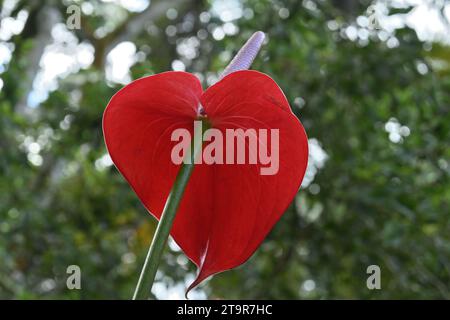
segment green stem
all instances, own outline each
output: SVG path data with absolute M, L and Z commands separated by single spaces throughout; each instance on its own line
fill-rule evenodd
M 166 203 L 157 228 L 151 245 L 146 258 L 133 296 L 133 300 L 140 299 L 147 299 L 150 293 L 161 257 L 171 229 L 174 219 L 187 184 L 194 168 L 195 159 L 202 149 L 202 139 L 204 131 L 211 127 L 205 117 L 200 116 L 198 120 L 202 121 L 202 129 L 197 132 L 194 130 L 194 138 L 191 150 L 193 150 L 190 155 L 187 155 L 190 159 L 189 163 L 182 164 Z M 263 42 L 265 35 L 261 32 L 256 32 L 247 42 L 239 52 L 223 73 L 222 78 L 233 71 L 248 69 L 259 50 Z
M 166 244 L 176 213 L 190 177 L 194 168 L 194 160 L 202 149 L 202 140 L 203 132 L 209 127 L 206 121 L 202 119 L 203 129 L 196 133 L 192 143 L 191 154 L 189 155 L 190 159 L 189 163 L 182 163 L 174 184 L 167 200 L 153 239 L 144 263 L 135 291 L 133 296 L 133 300 L 143 300 L 148 299 L 162 254 Z

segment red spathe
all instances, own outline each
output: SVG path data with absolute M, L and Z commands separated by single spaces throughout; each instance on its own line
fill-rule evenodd
M 178 142 L 171 141 L 171 135 L 174 129 L 185 128 L 193 134 L 194 121 L 197 117 L 198 105 L 203 106 L 206 115 L 213 128 L 219 129 L 225 135 L 225 129 L 279 129 L 279 169 L 275 175 L 260 175 L 260 168 L 266 166 L 259 164 L 200 164 L 195 166 L 178 211 L 171 233 L 174 239 L 184 252 L 199 268 L 198 276 L 189 289 L 195 286 L 210 275 L 238 266 L 246 261 L 258 247 L 289 205 L 299 188 L 306 169 L 308 158 L 308 146 L 307 137 L 301 124 L 292 111 L 282 91 L 268 75 L 254 71 L 238 71 L 229 75 L 203 92 L 200 82 L 194 75 L 183 72 L 167 72 L 139 79 L 126 86 L 113 97 L 104 112 L 103 127 L 106 145 L 114 163 L 151 214 L 159 219 L 180 166 L 171 161 L 171 150 Z

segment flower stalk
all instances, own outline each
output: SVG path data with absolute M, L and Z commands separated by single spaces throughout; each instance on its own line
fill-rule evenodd
M 132 300 L 143 300 L 148 299 L 149 294 L 152 287 L 161 258 L 180 203 L 188 182 L 193 171 L 196 157 L 200 156 L 202 148 L 202 138 L 203 132 L 199 131 L 193 139 L 190 155 L 191 160 L 182 163 L 179 171 L 171 191 L 168 197 L 150 247 L 145 260 Z M 205 123 L 203 127 L 208 127 Z
M 158 267 L 178 209 L 185 190 L 195 165 L 195 161 L 196 157 L 200 156 L 202 151 L 202 140 L 203 132 L 209 128 L 207 121 L 199 115 L 203 122 L 203 130 L 197 134 L 201 137 L 194 137 L 192 144 L 191 161 L 183 162 L 181 166 L 171 191 L 166 202 L 150 247 L 145 260 L 135 291 L 133 296 L 133 300 L 143 300 L 148 299 L 151 291 Z M 258 53 L 263 43 L 265 36 L 263 32 L 258 31 L 249 39 L 226 68 L 220 78 L 222 78 L 231 73 L 236 71 L 248 69 Z

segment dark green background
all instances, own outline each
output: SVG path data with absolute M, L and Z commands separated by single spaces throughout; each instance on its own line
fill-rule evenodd
M 442 43 L 419 41 L 414 30 L 404 27 L 384 36 L 375 21 L 368 25 L 356 23 L 358 16 L 370 17 L 370 1 L 242 1 L 243 16 L 232 22 L 240 31 L 221 40 L 213 39 L 214 29 L 224 24 L 217 16 L 200 15 L 210 10 L 212 1 L 167 1 L 178 13 L 177 17 L 156 13 L 133 34 L 126 28 L 139 19 L 140 13 L 131 13 L 114 3 L 91 1 L 93 12 L 82 16 L 82 29 L 74 32 L 78 40 L 92 44 L 95 49 L 95 61 L 90 67 L 58 80 L 58 89 L 36 108 L 21 107 L 38 68 L 32 58 L 46 33 L 43 17 L 48 10 L 58 10 L 64 22 L 69 1 L 20 1 L 10 14 L 13 18 L 23 9 L 29 14 L 24 30 L 7 41 L 15 46 L 11 61 L 2 68 L 0 76 L 4 84 L 0 92 L 0 298 L 31 299 L 71 299 L 130 298 L 155 228 L 155 221 L 145 210 L 114 166 L 101 168 L 94 163 L 106 153 L 101 128 L 102 112 L 111 97 L 122 85 L 105 81 L 105 58 L 109 46 L 119 40 L 133 41 L 144 58 L 132 67 L 132 78 L 170 70 L 173 59 L 181 59 L 187 66 L 186 71 L 199 73 L 205 79 L 223 70 L 231 57 L 255 30 L 266 31 L 269 40 L 252 67 L 268 74 L 280 85 L 310 137 L 325 151 L 327 158 L 310 185 L 300 191 L 295 201 L 253 257 L 240 268 L 220 274 L 199 287 L 202 292 L 192 297 L 223 298 L 277 298 L 281 299 L 328 298 L 450 298 L 450 114 L 450 48 Z M 167 287 L 183 293 L 185 276 L 195 273 L 193 266 L 173 246 L 166 251 L 157 280 L 158 293 Z M 66 289 L 66 267 L 72 264 L 80 265 L 82 272 L 82 291 Z M 198 39 L 197 56 L 191 60 L 179 56 L 176 43 L 191 37 Z M 381 290 L 368 290 L 366 269 L 371 263 L 381 267 Z M 42 164 L 36 167 L 30 161 L 26 141 L 41 141 Z M 388 14 L 405 15 L 411 8 L 389 8 Z M 350 25 L 355 26 L 362 38 L 351 39 Z M 106 36 L 100 36 L 94 31 L 105 26 L 110 28 Z M 401 126 L 402 137 L 386 131 Z M 175 26 L 176 33 L 167 36 L 168 25 Z M 153 1 L 146 14 L 161 2 Z

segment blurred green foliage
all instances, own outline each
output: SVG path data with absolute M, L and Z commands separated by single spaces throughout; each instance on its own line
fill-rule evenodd
M 216 276 L 200 288 L 208 298 L 256 298 L 279 299 L 319 298 L 450 298 L 450 48 L 442 44 L 419 41 L 414 30 L 405 27 L 388 33 L 364 22 L 370 14 L 371 1 L 244 1 L 238 6 L 242 16 L 224 26 L 224 21 L 210 12 L 216 1 L 174 2 L 175 11 L 149 21 L 133 37 L 122 40 L 132 41 L 143 56 L 132 67 L 132 78 L 169 70 L 175 59 L 181 60 L 189 71 L 198 74 L 206 88 L 253 31 L 264 30 L 269 40 L 252 67 L 272 76 L 282 88 L 309 135 L 326 152 L 327 158 L 307 187 L 300 190 L 296 199 L 254 256 L 243 266 Z M 29 15 L 23 31 L 9 41 L 14 44 L 13 58 L 0 75 L 4 83 L 0 98 L 0 298 L 130 299 L 156 225 L 114 166 L 104 165 L 106 152 L 101 129 L 102 112 L 110 98 L 122 85 L 105 80 L 103 52 L 112 38 L 96 36 L 92 31 L 107 26 L 107 30 L 127 26 L 136 15 L 113 3 L 89 1 L 93 10 L 82 16 L 82 30 L 73 31 L 80 42 L 91 43 L 96 50 L 94 63 L 89 67 L 58 80 L 58 88 L 36 108 L 21 113 L 17 106 L 26 94 L 22 86 L 31 67 L 27 57 L 39 41 L 36 30 L 43 21 L 37 18 L 42 10 L 52 6 L 65 17 L 70 1 L 19 1 L 11 17 L 26 9 Z M 158 287 L 175 287 L 196 270 L 173 245 L 169 247 L 157 277 Z M 66 267 L 72 264 L 80 265 L 82 272 L 82 290 L 67 290 L 66 285 Z M 368 290 L 366 268 L 373 263 L 381 267 L 382 290 Z M 194 38 L 195 58 L 184 58 L 177 47 Z M 31 143 L 38 143 L 38 159 Z M 231 30 L 231 35 L 223 37 L 223 30 Z M 408 11 L 393 9 L 392 15 Z

